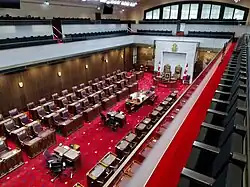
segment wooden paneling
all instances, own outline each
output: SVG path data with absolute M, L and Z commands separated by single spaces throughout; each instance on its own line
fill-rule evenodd
M 153 52 L 154 48 L 150 47 L 137 47 L 137 63 L 145 65 L 153 65 Z
M 0 75 L 0 113 L 2 113 L 6 116 L 9 110 L 16 107 L 20 110 L 25 110 L 27 102 L 33 102 L 38 103 L 39 98 L 45 97 L 49 100 L 53 93 L 57 93 L 61 94 L 62 89 L 69 89 L 71 92 L 71 87 L 76 85 L 78 86 L 81 82 L 87 83 L 87 81 L 114 71 L 118 69 L 124 70 L 124 60 L 127 59 L 125 64 L 127 71 L 133 67 L 132 62 L 132 51 L 130 47 L 126 47 L 124 51 L 124 48 L 115 50 L 111 50 L 100 53 L 97 53 L 86 56 L 72 58 L 60 61 L 53 64 L 48 64 L 41 66 L 37 66 L 27 69 L 24 71 L 10 74 L 6 74 Z M 19 88 L 18 84 L 20 81 L 24 84 L 23 88 Z M 57 76 L 59 71 L 61 72 L 61 77 Z M 106 64 L 104 60 L 106 58 L 109 60 Z M 86 64 L 88 64 L 88 69 L 85 68 Z

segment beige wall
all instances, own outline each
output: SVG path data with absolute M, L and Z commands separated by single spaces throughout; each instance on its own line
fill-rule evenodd
M 43 4 L 27 3 L 21 3 L 21 9 L 0 9 L 0 15 L 4 15 L 8 14 L 12 16 L 29 16 L 27 15 L 45 17 L 49 19 L 55 17 L 67 17 L 84 18 L 88 18 L 95 19 L 95 13 L 100 11 L 95 7 L 94 6 L 90 7 L 85 7 L 69 6 L 51 5 L 47 6 Z M 125 15 L 125 13 L 115 9 L 113 15 L 102 15 L 102 18 L 106 18 L 110 19 L 113 18 L 120 19 L 124 19 Z
M 144 10 L 154 7 L 159 5 L 168 3 L 172 2 L 185 1 L 183 0 L 141 0 L 140 2 L 135 8 L 131 9 L 128 17 L 130 19 L 137 20 L 142 20 L 144 15 Z M 242 0 L 236 4 L 243 6 L 250 8 L 250 0 Z M 219 0 L 216 2 L 221 2 L 234 4 L 234 0 Z M 248 17 L 248 22 L 250 22 L 250 13 Z M 188 0 L 190 1 L 192 0 Z

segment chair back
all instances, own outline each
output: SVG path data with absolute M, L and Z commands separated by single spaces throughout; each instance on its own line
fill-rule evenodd
M 65 98 L 62 99 L 62 104 L 65 106 L 67 106 L 69 103 L 67 99 Z
M 77 97 L 75 93 L 74 92 L 71 96 L 71 98 L 72 102 L 77 101 Z
M 88 83 L 89 86 L 92 86 L 93 82 L 92 80 L 89 80 Z
M 4 140 L 0 140 L 0 153 L 8 149 L 8 148 Z
M 46 98 L 43 98 L 39 100 L 39 103 L 42 105 L 46 103 Z
M 101 91 L 100 96 L 101 98 L 105 98 L 105 92 L 103 91 Z
M 82 90 L 85 86 L 85 85 L 86 84 L 82 83 L 79 85 Z
M 42 117 L 46 116 L 46 113 L 43 107 L 39 107 L 37 110 L 38 115 L 42 116 Z
M 30 123 L 30 121 L 27 115 L 23 113 L 23 115 L 19 117 L 21 123 L 26 124 Z
M 8 119 L 8 121 L 7 119 L 5 123 L 4 121 L 4 125 L 7 131 L 8 130 L 15 129 L 15 124 L 14 120 L 10 119 Z
M 104 80 L 106 79 L 105 76 L 102 76 L 101 79 Z
M 171 66 L 169 64 L 165 64 L 167 65 L 164 65 L 164 70 L 163 71 L 164 73 L 168 73 L 171 72 Z
M 53 95 L 52 93 L 52 99 L 55 100 L 58 98 L 59 98 L 59 97 L 58 93 L 54 93 Z
M 98 77 L 97 79 L 96 77 L 94 80 L 95 83 L 98 83 L 99 81 Z
M 12 117 L 18 114 L 19 113 L 17 108 L 15 108 L 9 111 L 9 115 Z
M 68 110 L 63 110 L 61 114 L 63 118 L 69 118 L 69 114 Z
M 35 134 L 38 134 L 43 131 L 43 129 L 40 123 L 41 122 L 36 121 L 32 126 L 33 130 Z
M 27 104 L 28 111 L 29 110 L 30 110 L 34 108 L 35 108 L 35 106 L 34 102 L 31 102 Z
M 77 86 L 73 86 L 72 89 L 73 92 L 76 92 L 77 90 Z
M 76 113 L 80 113 L 81 111 L 81 105 L 82 104 L 78 103 L 75 105 Z
M 58 122 L 62 121 L 61 118 L 60 113 L 59 115 L 58 113 L 54 115 L 53 118 L 54 121 L 58 121 Z
M 23 142 L 29 137 L 27 132 L 26 129 L 24 129 L 18 133 L 17 136 L 19 141 L 22 142 Z
M 0 121 L 4 121 L 2 120 L 4 119 L 2 114 L 0 114 Z
M 68 90 L 66 89 L 64 90 L 62 90 L 62 96 L 66 96 L 68 94 Z

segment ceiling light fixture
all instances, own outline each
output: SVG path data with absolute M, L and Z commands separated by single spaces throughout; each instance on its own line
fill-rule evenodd
M 126 6 L 135 7 L 137 4 L 137 2 L 123 1 L 119 0 L 100 0 L 100 2 L 104 2 L 105 1 L 106 4 L 110 4 L 117 5 Z
M 46 5 L 47 5 L 51 4 L 47 1 L 44 1 L 45 6 Z

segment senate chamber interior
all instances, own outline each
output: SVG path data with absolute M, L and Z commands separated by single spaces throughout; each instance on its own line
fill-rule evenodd
M 250 187 L 250 111 L 249 76 L 250 16 L 249 12 L 250 0 L 96 0 L 0 0 L 0 187 Z

